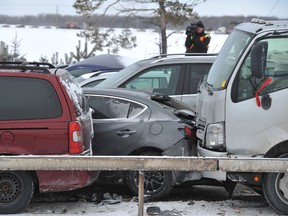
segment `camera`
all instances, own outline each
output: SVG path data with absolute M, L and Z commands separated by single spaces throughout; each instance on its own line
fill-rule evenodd
M 197 27 L 197 26 L 196 22 L 191 22 L 191 25 L 186 28 L 186 33 L 184 34 L 188 35 L 192 35 L 195 31 L 196 33 Z

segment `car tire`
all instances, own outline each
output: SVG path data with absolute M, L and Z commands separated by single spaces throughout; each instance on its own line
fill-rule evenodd
M 173 175 L 171 171 L 147 171 L 145 172 L 144 173 L 144 192 L 145 200 L 157 200 L 161 198 L 165 197 L 169 195 L 173 189 L 174 185 L 173 184 Z M 128 171 L 126 174 L 126 183 L 131 192 L 136 196 L 138 195 L 138 191 L 139 173 L 138 171 Z M 141 155 L 152 156 L 159 156 L 159 153 L 153 152 L 145 152 L 140 154 Z
M 288 173 L 265 173 L 263 177 L 263 189 L 264 195 L 271 207 L 281 214 L 288 214 L 288 191 L 287 187 L 288 183 Z M 288 154 L 281 156 L 281 158 L 287 158 Z
M 27 172 L 8 172 L 2 171 L 0 174 L 0 214 L 13 214 L 18 213 L 25 209 L 30 202 L 33 196 L 34 192 L 34 183 L 31 175 Z

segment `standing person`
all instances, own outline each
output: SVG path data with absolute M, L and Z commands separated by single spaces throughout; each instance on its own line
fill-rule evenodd
M 197 28 L 196 28 L 188 34 L 187 33 L 186 42 L 185 40 L 186 53 L 207 53 L 208 49 L 208 46 L 210 42 L 210 35 L 205 33 L 204 28 L 202 21 L 197 21 L 196 24 Z

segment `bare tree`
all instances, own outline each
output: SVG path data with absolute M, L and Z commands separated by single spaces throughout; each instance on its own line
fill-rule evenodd
M 131 16 L 129 17 L 145 18 L 149 17 L 150 22 L 159 28 L 160 35 L 161 39 L 159 42 L 160 53 L 167 54 L 167 39 L 173 32 L 167 36 L 167 27 L 172 26 L 182 25 L 187 21 L 198 18 L 198 14 L 194 12 L 193 7 L 201 3 L 205 2 L 205 0 L 195 0 L 191 1 L 187 0 L 186 3 L 182 3 L 178 0 L 132 0 L 122 0 L 122 4 L 118 4 L 117 11 L 118 11 L 118 15 L 123 14 Z
M 81 50 L 81 43 L 80 39 L 78 45 L 76 48 L 76 53 L 72 55 L 77 61 L 87 58 L 94 55 L 96 51 L 103 51 L 104 47 L 108 49 L 108 53 L 113 52 L 111 53 L 117 54 L 119 50 L 119 46 L 125 49 L 130 49 L 136 46 L 136 37 L 132 36 L 130 29 L 124 29 L 121 33 L 117 35 L 113 29 L 108 29 L 100 28 L 99 21 L 98 23 L 92 19 L 92 15 L 95 11 L 101 7 L 106 0 L 76 0 L 73 6 L 76 10 L 77 13 L 83 16 L 85 21 L 84 30 L 80 32 L 77 36 L 84 38 L 84 48 L 85 49 Z M 92 48 L 88 49 L 88 42 L 92 43 Z

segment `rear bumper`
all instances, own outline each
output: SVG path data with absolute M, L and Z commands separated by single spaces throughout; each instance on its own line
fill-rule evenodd
M 39 192 L 46 192 L 67 191 L 82 188 L 91 184 L 96 181 L 99 175 L 100 171 L 37 171 L 39 186 Z
M 162 155 L 173 156 L 197 156 L 196 147 L 196 143 L 190 140 L 184 139 L 182 139 L 176 144 L 166 150 L 162 153 Z M 201 179 L 202 177 L 201 173 L 197 171 L 171 171 L 173 172 L 174 182 L 175 180 L 174 184 L 179 184 L 190 181 L 197 180 Z
M 167 149 L 162 153 L 162 155 L 171 156 L 195 156 L 196 154 L 196 143 L 194 143 L 190 140 L 186 139 L 181 139 L 179 142 Z

